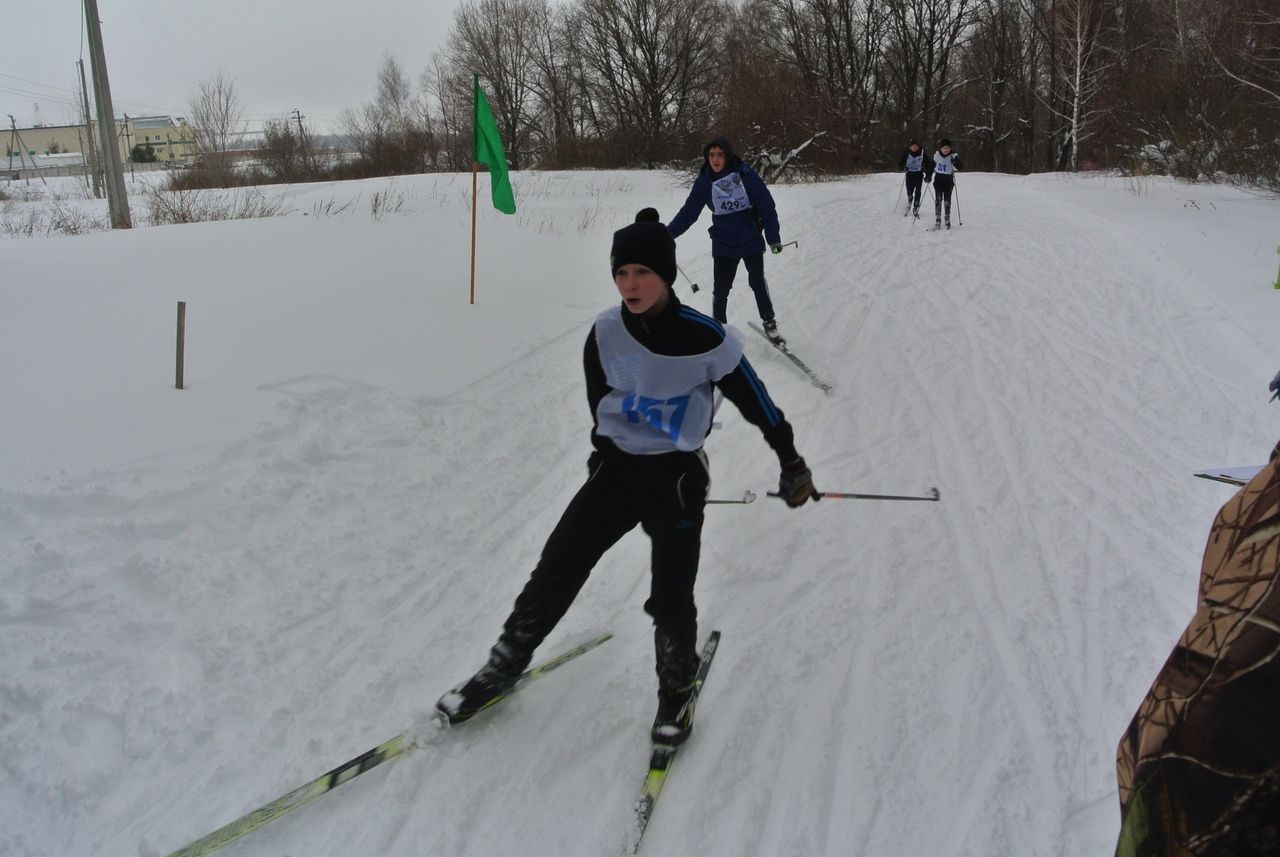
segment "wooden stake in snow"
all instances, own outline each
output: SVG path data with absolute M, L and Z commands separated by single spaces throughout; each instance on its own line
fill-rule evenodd
M 186 301 L 178 301 L 177 306 L 177 327 L 176 350 L 176 389 L 184 389 L 184 362 Z

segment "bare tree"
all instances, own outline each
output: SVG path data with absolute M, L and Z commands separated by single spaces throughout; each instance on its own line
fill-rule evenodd
M 980 0 L 976 10 L 976 26 L 967 44 L 963 64 L 964 74 L 970 81 L 966 93 L 977 112 L 977 119 L 966 126 L 965 133 L 978 143 L 978 150 L 965 158 L 971 167 L 981 164 L 996 170 L 1005 168 L 1008 150 L 1026 139 L 1034 113 L 1035 37 L 1016 0 Z
M 447 39 L 447 53 L 455 72 L 471 71 L 480 75 L 502 136 L 505 152 L 512 168 L 519 168 L 526 156 L 543 147 L 537 115 L 536 88 L 538 65 L 535 53 L 546 40 L 542 29 L 551 23 L 547 0 L 465 0 L 455 10 L 453 27 Z
M 1235 37 L 1224 49 L 1215 50 L 1210 27 L 1205 27 L 1205 43 L 1215 62 L 1227 76 L 1236 82 L 1263 94 L 1276 102 L 1275 106 L 1280 106 L 1280 5 L 1273 1 L 1268 7 L 1240 8 L 1232 11 L 1226 15 Z
M 420 74 L 420 88 L 425 97 L 433 97 L 435 110 L 431 112 L 436 129 L 433 137 L 435 144 L 431 150 L 433 170 L 465 171 L 470 169 L 472 157 L 472 103 L 471 76 L 469 72 L 455 70 L 441 55 L 435 55 L 430 66 Z
M 889 20 L 883 0 L 764 0 L 774 34 L 762 33 L 765 44 L 771 45 L 770 54 L 777 63 L 796 69 L 804 83 L 799 90 L 807 102 L 807 127 L 797 136 L 822 140 L 818 145 L 829 148 L 842 146 L 860 156 L 864 154 L 872 132 L 877 126 L 888 96 L 884 70 L 884 52 Z
M 231 183 L 233 171 L 230 153 L 240 147 L 243 133 L 241 105 L 234 78 L 222 71 L 218 72 L 198 84 L 196 95 L 190 101 L 188 122 L 192 130 L 200 164 L 214 185 L 225 187 Z
M 310 153 L 309 136 L 304 125 L 301 130 L 288 118 L 272 118 L 265 123 L 264 139 L 261 149 L 261 157 L 267 173 L 276 181 L 295 182 L 306 180 L 314 176 L 314 168 Z
M 576 81 L 580 80 L 580 59 L 572 48 L 574 44 L 571 16 L 555 10 L 546 2 L 540 2 L 539 20 L 535 28 L 537 40 L 529 46 L 531 60 L 536 72 L 531 84 L 537 99 L 536 115 L 540 124 L 540 136 L 545 145 L 545 156 L 554 163 L 570 154 L 582 136 L 584 128 L 582 106 L 585 94 Z
M 574 24 L 581 37 L 577 45 L 583 59 L 589 89 L 603 133 L 617 144 L 616 156 L 625 162 L 639 161 L 652 166 L 687 148 L 692 135 L 702 131 L 709 122 L 711 106 L 720 94 L 716 71 L 720 58 L 717 38 L 720 23 L 728 16 L 718 0 L 581 0 Z
M 421 100 L 414 96 L 411 84 L 397 60 L 389 54 L 384 56 L 377 78 L 377 94 L 375 100 L 359 108 L 344 110 L 339 118 L 362 161 L 365 172 L 377 175 L 419 173 L 429 168 L 428 154 L 435 147 L 429 113 Z
M 899 106 L 907 123 L 914 124 L 920 120 L 931 133 L 942 128 L 947 99 L 957 86 L 950 78 L 955 52 L 970 24 L 972 12 L 972 0 L 889 0 L 887 5 L 891 28 L 887 70 L 897 82 Z

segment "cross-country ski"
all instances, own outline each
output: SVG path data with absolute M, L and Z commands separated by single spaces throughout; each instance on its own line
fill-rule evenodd
M 686 739 L 694 721 L 695 709 L 720 642 L 721 631 L 712 631 L 701 651 L 700 664 L 694 680 L 692 689 L 678 715 L 685 728 L 679 743 L 664 743 L 662 738 L 655 735 L 649 763 L 649 769 L 635 807 L 635 825 L 631 838 L 624 849 L 624 853 L 633 855 L 638 853 L 643 836 L 673 765 L 676 754 Z
M 356 777 L 417 747 L 419 736 L 402 733 L 342 764 L 321 776 L 249 812 L 232 822 L 171 853 L 168 857 L 199 857 L 209 854 L 265 825 L 271 821 L 297 809 Z M 524 671 L 504 696 L 508 696 L 528 682 L 554 670 L 612 638 L 612 633 L 606 632 L 571 648 Z M 437 718 L 437 728 L 444 727 L 443 718 Z M 501 699 L 494 699 L 491 704 L 496 704 Z
M 779 344 L 773 341 L 763 328 L 753 322 L 748 322 L 748 326 L 772 345 L 806 377 L 812 385 L 829 394 L 833 389 L 833 385 L 824 380 L 785 344 Z

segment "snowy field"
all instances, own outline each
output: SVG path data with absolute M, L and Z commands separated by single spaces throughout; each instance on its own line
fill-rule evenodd
M 0 855 L 164 855 L 424 719 L 438 695 L 479 666 L 550 530 L 584 476 L 589 443 L 580 349 L 593 317 L 617 298 L 606 267 L 611 233 L 647 204 L 671 218 L 685 194 L 680 178 L 647 172 L 517 173 L 517 216 L 481 209 L 478 303 L 468 306 L 469 176 L 435 176 L 287 188 L 288 217 L 0 242 Z M 896 174 L 774 189 L 788 250 L 765 262 L 781 324 L 796 350 L 836 387 L 826 396 L 749 331 L 746 352 L 791 422 L 821 490 L 913 494 L 938 486 L 942 503 L 830 501 L 792 512 L 762 495 L 777 483 L 776 461 L 756 431 L 728 407 L 708 442 L 715 497 L 762 496 L 754 505 L 709 508 L 698 593 L 703 628 L 724 631 L 692 741 L 678 758 L 641 853 L 714 857 L 1070 857 L 1111 853 L 1119 826 L 1113 760 L 1117 740 L 1193 609 L 1201 550 L 1213 515 L 1232 489 L 1191 477 L 1200 467 L 1261 464 L 1280 434 L 1280 406 L 1266 404 L 1266 384 L 1280 366 L 1280 292 L 1275 289 L 1280 202 L 1224 187 L 1116 178 L 961 174 L 956 228 L 934 234 L 894 213 Z M 607 556 L 541 655 L 610 628 L 618 637 L 463 728 L 226 847 L 232 855 L 605 855 L 619 853 L 646 763 L 654 697 L 645 538 L 634 532 Z M 710 312 L 708 215 L 679 241 L 683 300 Z M 186 391 L 173 389 L 176 301 L 187 301 Z M 743 330 L 755 311 L 741 271 L 729 315 Z

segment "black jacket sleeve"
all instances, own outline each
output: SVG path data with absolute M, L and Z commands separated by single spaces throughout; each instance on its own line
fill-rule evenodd
M 800 457 L 795 447 L 792 427 L 786 420 L 784 414 L 772 401 L 767 391 L 744 356 L 733 371 L 719 380 L 715 384 L 739 410 L 748 421 L 760 429 L 766 441 L 776 454 L 781 464 L 790 463 Z

